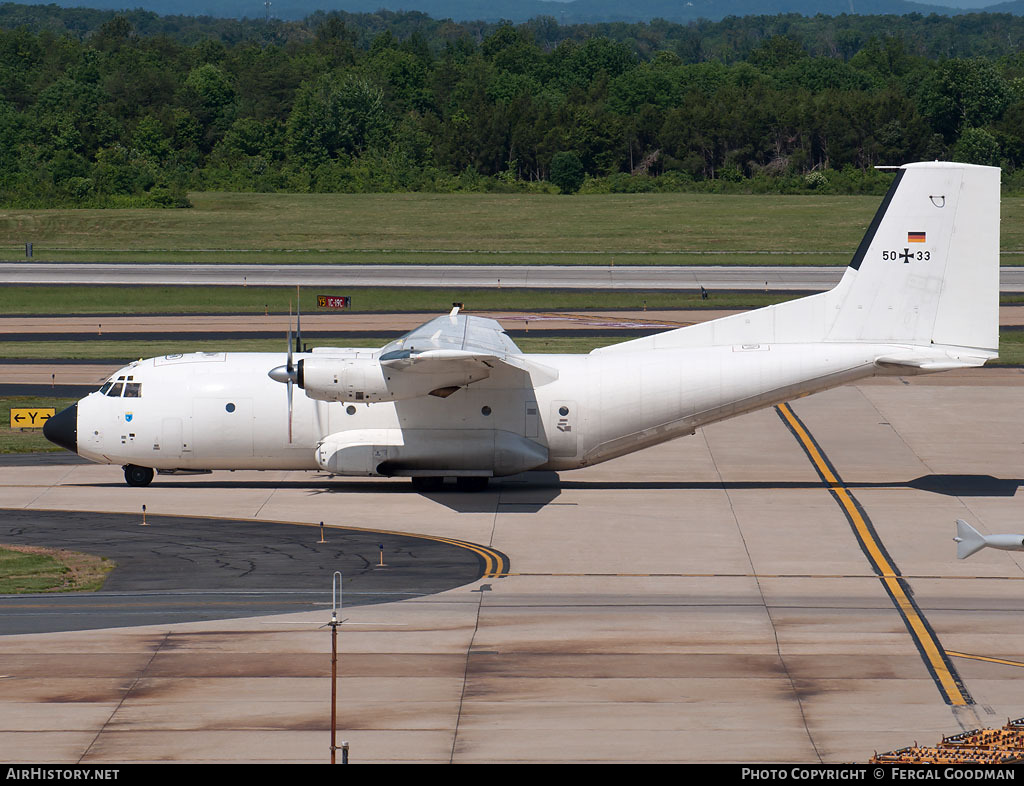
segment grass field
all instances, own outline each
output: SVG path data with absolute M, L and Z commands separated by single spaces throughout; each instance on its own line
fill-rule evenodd
M 641 292 L 608 290 L 590 291 L 524 289 L 360 288 L 330 288 L 332 293 L 351 295 L 354 312 L 410 312 L 443 313 L 449 311 L 453 302 L 461 302 L 471 311 L 580 311 L 590 309 L 685 309 L 706 307 L 720 309 L 755 308 L 792 299 L 793 295 L 735 292 L 712 292 L 705 302 L 698 293 L 666 291 Z M 31 286 L 0 287 L 0 314 L 70 315 L 75 314 L 263 314 L 267 311 L 285 313 L 296 308 L 297 292 L 295 287 L 191 286 L 136 287 L 104 286 Z M 316 296 L 323 293 L 308 287 L 299 292 L 302 313 L 316 313 Z
M 0 546 L 0 594 L 35 593 L 69 591 L 93 591 L 99 589 L 115 564 L 108 559 L 66 550 L 21 546 Z
M 0 259 L 25 260 L 25 242 L 33 242 L 35 261 L 134 261 L 310 263 L 617 264 L 847 264 L 880 202 L 879 197 L 662 194 L 603 195 L 385 194 L 266 194 L 192 193 L 192 210 L 0 210 Z M 1012 198 L 1002 201 L 1003 264 L 1024 264 L 1024 199 Z

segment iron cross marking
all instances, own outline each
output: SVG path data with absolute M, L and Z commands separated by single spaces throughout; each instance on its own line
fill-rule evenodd
M 899 258 L 901 258 L 905 264 L 909 262 L 912 257 L 912 255 L 908 248 L 905 248 L 903 253 L 899 254 Z

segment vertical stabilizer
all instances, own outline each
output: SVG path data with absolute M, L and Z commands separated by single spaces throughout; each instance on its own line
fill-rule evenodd
M 997 351 L 998 345 L 999 241 L 999 168 L 929 161 L 906 165 L 900 170 L 861 243 L 836 294 L 843 293 L 827 340 L 955 346 Z

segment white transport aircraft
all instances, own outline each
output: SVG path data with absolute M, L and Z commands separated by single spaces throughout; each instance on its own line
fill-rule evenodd
M 193 353 L 142 360 L 120 369 L 102 387 L 47 421 L 46 438 L 95 462 L 122 465 L 128 485 L 146 486 L 157 472 L 191 472 L 227 469 L 320 470 L 342 476 L 409 476 L 419 489 L 430 490 L 452 476 L 464 490 L 484 488 L 488 478 L 535 470 L 568 470 L 588 466 L 689 434 L 701 426 L 875 375 L 905 375 L 979 366 L 998 355 L 1000 171 L 996 168 L 937 162 L 902 166 L 839 284 L 832 291 L 595 350 L 585 355 L 523 355 L 496 321 L 451 311 L 381 348 L 319 348 L 304 353 Z

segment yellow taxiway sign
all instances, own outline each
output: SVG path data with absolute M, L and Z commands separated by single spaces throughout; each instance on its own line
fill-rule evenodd
M 10 424 L 11 428 L 41 428 L 47 420 L 55 414 L 55 408 L 51 407 L 38 407 L 34 408 L 11 408 L 10 413 Z

